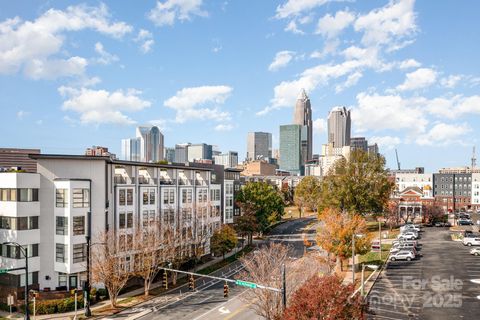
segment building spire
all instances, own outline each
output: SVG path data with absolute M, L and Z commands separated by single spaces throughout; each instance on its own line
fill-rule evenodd
M 297 100 L 307 100 L 308 98 L 308 97 L 304 88 L 302 88 L 300 93 L 299 94 L 297 98 Z

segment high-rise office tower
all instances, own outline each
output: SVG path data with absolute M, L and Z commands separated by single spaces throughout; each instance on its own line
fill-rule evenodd
M 302 137 L 305 138 L 308 130 L 307 126 L 304 126 L 296 124 L 290 125 L 280 125 L 280 157 L 279 162 L 280 170 L 286 171 L 296 175 L 303 175 L 304 171 L 304 165 L 305 161 L 302 157 Z
M 201 144 L 192 144 L 188 145 L 188 154 L 187 156 L 188 162 L 193 162 L 197 160 L 212 160 L 212 145 L 210 145 L 203 143 L 199 143 Z
M 306 127 L 306 133 L 303 138 L 301 142 L 301 146 L 302 158 L 304 162 L 312 159 L 313 155 L 313 132 L 312 113 L 310 100 L 306 93 L 304 89 L 302 89 L 297 99 L 294 110 L 293 124 L 301 125 Z
M 215 164 L 222 165 L 226 168 L 235 168 L 238 164 L 238 152 L 232 151 L 226 152 L 228 153 L 213 156 L 214 162 Z
M 164 147 L 164 159 L 167 161 L 172 163 L 175 162 L 175 148 Z
M 366 137 L 352 137 L 350 140 L 350 144 L 351 150 L 360 150 L 366 152 L 368 151 L 368 141 L 364 138 Z
M 351 121 L 350 110 L 348 110 L 344 107 L 334 107 L 330 112 L 328 116 L 328 143 L 333 143 L 333 148 L 339 148 L 350 145 L 351 129 Z
M 272 134 L 265 132 L 249 132 L 247 136 L 247 161 L 258 160 L 256 159 L 272 158 Z
M 158 127 L 154 126 L 142 126 L 136 128 L 136 138 L 122 139 L 122 159 L 130 161 L 151 162 L 155 162 L 163 160 L 164 152 L 164 138 Z
M 188 146 L 191 144 L 189 143 L 185 143 L 181 144 L 176 144 L 175 147 L 175 162 L 180 163 L 184 163 L 188 161 Z

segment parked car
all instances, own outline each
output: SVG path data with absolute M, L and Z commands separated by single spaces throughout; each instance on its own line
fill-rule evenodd
M 473 231 L 469 230 L 465 230 L 464 233 L 464 237 L 476 238 L 480 238 L 480 233 L 474 233 Z
M 401 232 L 405 230 L 406 231 L 413 231 L 420 232 L 420 227 L 417 227 L 419 226 L 408 224 L 410 225 L 407 225 L 400 227 L 400 230 Z
M 458 225 L 473 225 L 475 224 L 471 221 L 473 220 L 467 219 L 459 219 L 458 221 Z
M 413 252 L 416 256 L 417 254 L 417 250 L 413 244 L 409 243 L 410 244 L 400 244 L 396 246 L 394 246 L 390 249 L 390 253 L 393 254 L 400 251 L 405 250 Z
M 418 236 L 419 235 L 412 232 L 404 232 L 406 233 L 399 234 L 396 239 L 413 240 L 417 239 Z
M 474 248 L 470 250 L 470 254 L 477 256 L 479 256 L 480 254 L 480 248 Z
M 476 246 L 480 246 L 480 238 L 464 237 L 463 242 L 464 245 L 469 246 L 475 245 Z
M 413 252 L 406 250 L 402 250 L 398 252 L 390 255 L 390 260 L 392 261 L 401 260 L 405 260 L 410 261 L 414 259 L 415 259 L 415 255 Z
M 416 248 L 418 245 L 418 244 L 417 240 L 411 240 L 401 239 L 397 239 L 392 242 L 392 245 L 408 243 L 412 243 Z

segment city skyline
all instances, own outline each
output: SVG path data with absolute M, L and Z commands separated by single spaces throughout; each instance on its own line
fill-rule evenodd
M 314 132 L 313 153 L 319 154 L 321 145 L 327 141 L 326 120 L 329 110 L 338 104 L 352 110 L 352 137 L 363 136 L 371 143 L 377 142 L 390 168 L 396 168 L 395 151 L 397 147 L 402 167 L 424 166 L 429 172 L 448 166 L 470 165 L 473 144 L 477 144 L 480 98 L 477 93 L 479 84 L 479 63 L 472 48 L 477 43 L 479 23 L 475 16 L 480 4 L 470 3 L 459 6 L 454 0 L 433 4 L 412 1 L 311 1 L 309 7 L 287 0 L 274 3 L 253 1 L 244 3 L 198 1 L 190 7 L 171 1 L 130 6 L 109 1 L 102 3 L 87 1 L 79 4 L 69 1 L 32 5 L 20 3 L 5 3 L 0 14 L 0 89 L 0 103 L 5 118 L 11 120 L 2 124 L 0 144 L 4 147 L 40 148 L 43 153 L 82 154 L 85 148 L 92 145 L 106 146 L 114 153 L 121 154 L 119 141 L 140 125 L 158 125 L 165 137 L 165 148 L 187 141 L 199 141 L 218 146 L 222 152 L 237 151 L 242 159 L 246 153 L 245 136 L 252 131 L 272 132 L 274 150 L 279 148 L 279 125 L 290 122 L 297 95 L 303 86 L 311 100 Z M 443 23 L 453 12 L 462 18 Z M 247 18 L 253 22 L 248 28 L 240 27 Z

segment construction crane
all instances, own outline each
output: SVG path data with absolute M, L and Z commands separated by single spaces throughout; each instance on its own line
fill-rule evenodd
M 399 161 L 397 149 L 395 149 L 396 158 L 398 169 L 399 170 L 401 170 L 400 163 Z
M 472 155 L 471 162 L 472 169 L 476 167 L 476 153 L 475 146 L 473 146 L 473 151 Z

